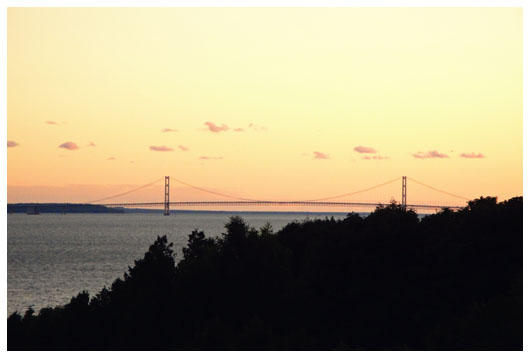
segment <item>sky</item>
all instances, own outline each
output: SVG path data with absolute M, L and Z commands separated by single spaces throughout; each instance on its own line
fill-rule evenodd
M 504 200 L 523 193 L 522 8 L 9 8 L 7 12 L 7 202 L 87 202 L 126 191 L 166 176 L 227 195 L 264 200 L 301 200 L 327 197 L 353 192 L 404 176 L 466 198 L 490 195 Z M 401 180 L 396 180 L 379 191 L 341 198 L 340 200 L 401 200 Z M 204 193 L 171 181 L 171 200 L 223 200 L 220 196 Z M 120 201 L 163 201 L 163 178 L 149 188 L 121 197 Z M 452 200 L 440 198 L 409 180 L 409 201 Z

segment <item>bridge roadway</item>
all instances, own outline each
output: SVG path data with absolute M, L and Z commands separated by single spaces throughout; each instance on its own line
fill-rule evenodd
M 387 206 L 391 204 L 375 203 L 338 202 L 308 201 L 178 201 L 168 203 L 171 207 L 176 206 L 180 207 L 191 206 L 303 206 L 322 207 L 326 206 L 331 207 L 374 207 L 380 205 Z M 146 202 L 142 203 L 122 203 L 100 204 L 109 207 L 164 207 L 164 202 Z M 419 204 L 407 204 L 407 208 L 414 209 L 429 209 L 433 210 L 445 208 L 456 210 L 463 208 L 459 206 L 429 205 Z

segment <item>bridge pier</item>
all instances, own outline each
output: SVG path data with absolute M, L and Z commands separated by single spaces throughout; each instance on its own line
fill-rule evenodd
M 402 178 L 402 201 L 401 203 L 404 209 L 407 210 L 407 178 L 408 177 L 404 176 Z
M 164 216 L 168 216 L 170 215 L 169 196 L 169 186 L 170 178 L 169 176 L 165 176 L 165 186 L 164 205 Z

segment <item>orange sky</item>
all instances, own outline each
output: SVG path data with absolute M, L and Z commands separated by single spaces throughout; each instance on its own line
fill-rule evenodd
M 8 8 L 7 202 L 83 202 L 118 193 L 167 175 L 214 191 L 260 199 L 296 200 L 337 195 L 375 185 L 403 175 L 468 198 L 491 194 L 503 200 L 522 193 L 522 9 L 512 8 L 174 8 L 168 9 L 86 8 Z M 172 181 L 172 200 L 223 199 L 184 188 Z M 123 201 L 163 200 L 163 184 L 123 197 Z M 378 196 L 377 200 L 400 199 L 400 182 Z

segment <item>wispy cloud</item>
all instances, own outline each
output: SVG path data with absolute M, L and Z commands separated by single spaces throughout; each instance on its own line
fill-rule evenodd
M 361 159 L 368 160 L 382 160 L 389 159 L 389 157 L 388 156 L 374 155 L 372 156 L 363 156 L 363 158 Z
M 16 142 L 11 140 L 8 140 L 7 143 L 7 147 L 10 148 L 15 147 L 19 145 L 20 144 Z
M 378 151 L 373 148 L 364 146 L 360 145 L 362 146 L 358 146 L 354 147 L 354 151 L 358 152 L 359 153 L 365 154 L 366 153 L 375 153 Z
M 188 151 L 189 149 L 190 148 L 183 145 L 178 145 L 179 149 L 181 149 L 183 151 Z
M 117 158 L 113 157 L 108 157 L 107 160 L 114 160 Z
M 176 129 L 169 128 L 166 128 L 162 129 L 163 134 L 164 133 L 173 132 L 178 132 L 178 130 Z
M 434 151 L 422 152 L 418 152 L 414 154 L 413 153 L 413 157 L 420 159 L 442 158 L 449 158 L 448 154 L 440 153 L 436 150 L 432 150 Z
M 76 143 L 72 142 L 64 142 L 57 147 L 69 150 L 77 150 L 79 148 Z
M 316 159 L 328 159 L 330 158 L 328 154 L 322 153 L 323 152 L 314 151 L 313 154 L 313 158 Z
M 152 151 L 156 151 L 163 152 L 173 151 L 173 148 L 171 148 L 163 145 L 161 146 L 151 146 L 148 148 Z
M 46 121 L 45 123 L 49 125 L 60 125 L 56 122 L 52 121 Z
M 236 128 L 232 130 L 238 132 L 242 132 L 246 129 L 242 128 Z
M 473 151 L 472 153 L 464 153 L 460 154 L 460 157 L 470 159 L 481 159 L 486 157 L 481 153 L 477 153 L 476 155 Z
M 254 123 L 250 123 L 248 127 L 256 131 L 266 131 L 268 129 L 267 127 L 258 125 Z
M 97 145 L 93 142 L 89 142 L 88 146 L 90 147 L 94 147 Z
M 220 133 L 218 132 L 226 131 L 230 129 L 227 125 L 223 124 L 219 126 L 211 122 L 207 122 L 203 123 L 208 127 L 208 130 L 214 133 Z
M 202 160 L 220 160 L 224 158 L 222 157 L 216 157 L 204 156 L 200 156 L 199 159 Z

